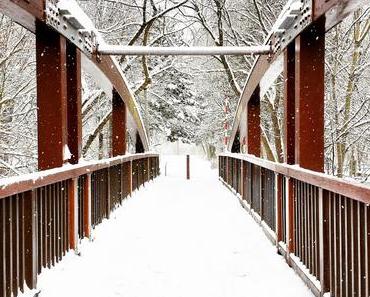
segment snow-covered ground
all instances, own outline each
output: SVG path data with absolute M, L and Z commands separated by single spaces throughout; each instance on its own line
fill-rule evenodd
M 294 297 L 313 296 L 296 274 L 288 266 L 265 236 L 260 228 L 240 205 L 236 197 L 218 181 L 216 171 L 210 169 L 209 163 L 197 157 L 191 158 L 191 181 L 185 180 L 185 157 L 162 157 L 162 177 L 148 184 L 137 192 L 112 214 L 111 219 L 104 222 L 94 230 L 94 242 L 84 240 L 80 247 L 81 256 L 69 253 L 60 264 L 50 270 L 44 270 L 39 279 L 40 297 L 63 297 L 67 296 L 106 297 L 122 296 L 127 297 L 267 297 L 275 296 Z M 167 163 L 167 177 L 164 176 L 164 167 Z M 37 290 L 23 295 L 32 296 Z

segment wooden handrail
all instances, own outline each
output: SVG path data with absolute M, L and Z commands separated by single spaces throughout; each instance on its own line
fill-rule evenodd
M 38 172 L 24 175 L 17 177 L 13 177 L 0 179 L 0 199 L 19 193 L 25 192 L 31 190 L 51 184 L 78 177 L 82 175 L 91 173 L 98 170 L 106 168 L 123 163 L 144 158 L 154 157 L 158 157 L 158 154 L 150 153 L 145 153 L 141 154 L 127 155 L 96 161 L 90 161 L 75 165 L 68 165 L 58 168 Z
M 360 201 L 364 203 L 370 203 L 370 187 L 356 181 L 350 181 L 326 174 L 313 171 L 302 168 L 297 165 L 290 165 L 282 163 L 278 163 L 270 161 L 247 154 L 224 153 L 219 155 L 220 156 L 230 157 L 249 162 L 253 164 L 273 171 L 281 174 L 287 177 L 293 178 L 329 191 L 342 195 L 357 201 Z

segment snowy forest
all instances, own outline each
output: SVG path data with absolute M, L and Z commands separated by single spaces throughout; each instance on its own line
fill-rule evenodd
M 215 159 L 217 152 L 224 151 L 225 121 L 231 126 L 235 109 L 255 57 L 251 56 L 174 57 L 170 56 L 151 57 L 119 57 L 119 63 L 138 102 L 153 152 L 161 143 L 179 141 L 186 143 L 194 143 L 201 146 L 209 159 Z M 263 43 L 286 2 L 282 0 L 129 0 L 78 0 L 80 5 L 92 20 L 108 44 L 164 46 L 244 46 Z M 325 172 L 340 177 L 352 177 L 364 182 L 370 181 L 370 5 L 362 8 L 326 34 Z M 37 126 L 35 44 L 35 36 L 5 16 L 0 16 L 0 177 L 18 175 L 37 170 Z M 82 82 L 83 86 L 83 157 L 88 160 L 109 157 L 110 152 L 111 108 L 111 95 L 98 88 L 92 77 L 83 72 Z M 283 103 L 284 95 L 282 74 L 262 98 L 261 115 L 263 157 L 278 162 L 284 162 Z M 225 114 L 225 100 L 230 103 L 230 113 Z

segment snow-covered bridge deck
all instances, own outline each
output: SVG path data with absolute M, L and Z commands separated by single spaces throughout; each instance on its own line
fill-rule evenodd
M 41 290 L 40 296 L 55 297 L 70 296 L 109 297 L 114 296 L 165 297 L 190 296 L 194 297 L 281 296 L 313 296 L 309 290 L 295 273 L 277 253 L 275 248 L 264 235 L 262 230 L 242 207 L 234 195 L 218 181 L 217 170 L 211 170 L 209 163 L 202 160 L 192 158 L 191 167 L 191 181 L 185 179 L 185 158 L 162 158 L 162 165 L 167 161 L 167 176 L 163 175 L 137 191 L 128 199 L 106 220 L 93 231 L 93 242 L 84 241 L 79 248 L 80 256 L 71 252 L 57 266 L 50 270 L 44 270 L 38 281 L 38 290 L 21 295 L 30 296 Z

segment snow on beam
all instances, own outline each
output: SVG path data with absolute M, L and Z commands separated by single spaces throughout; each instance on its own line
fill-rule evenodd
M 225 46 L 203 47 L 160 47 L 138 46 L 131 46 L 109 45 L 100 45 L 97 49 L 97 53 L 101 55 L 136 55 L 140 56 L 147 55 L 163 55 L 167 56 L 171 55 L 192 56 L 197 56 L 228 55 L 267 55 L 272 53 L 271 47 L 267 45 L 259 46 L 247 46 L 243 47 Z

